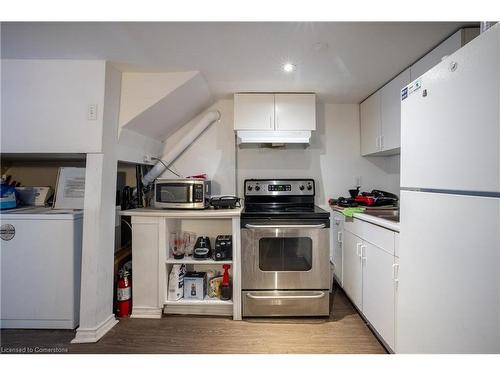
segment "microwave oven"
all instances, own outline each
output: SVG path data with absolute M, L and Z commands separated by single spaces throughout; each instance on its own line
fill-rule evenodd
M 203 209 L 208 207 L 211 193 L 211 181 L 202 179 L 157 179 L 155 183 L 154 194 L 154 206 L 158 208 L 183 209 Z

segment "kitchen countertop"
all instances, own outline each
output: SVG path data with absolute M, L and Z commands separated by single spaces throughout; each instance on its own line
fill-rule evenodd
M 378 217 L 364 213 L 353 213 L 353 217 L 388 229 L 396 232 L 400 232 L 400 223 Z M 340 212 L 345 208 L 340 206 L 330 205 L 331 209 L 338 212 Z
M 181 210 L 150 208 L 140 208 L 120 211 L 119 215 L 126 216 L 161 217 L 172 218 L 226 218 L 239 217 L 243 208 L 238 207 L 234 209 L 217 209 L 209 208 L 202 210 L 193 210 L 187 209 Z

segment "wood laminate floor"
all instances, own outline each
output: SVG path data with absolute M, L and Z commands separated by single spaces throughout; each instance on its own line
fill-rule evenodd
M 176 315 L 167 316 L 162 319 L 123 319 L 107 334 L 99 342 L 92 344 L 70 344 L 70 340 L 74 337 L 74 330 L 2 330 L 0 340 L 3 353 L 9 352 L 9 348 L 41 348 L 42 352 L 49 348 L 57 348 L 58 352 L 81 353 L 151 353 L 189 354 L 206 353 L 210 354 L 229 353 L 256 353 L 260 354 L 275 353 L 312 353 L 316 354 L 327 353 L 387 353 L 383 347 L 356 311 L 341 289 L 336 289 L 330 298 L 333 305 L 331 316 L 327 318 L 273 319 L 246 319 L 242 321 L 235 321 L 227 317 L 211 317 Z

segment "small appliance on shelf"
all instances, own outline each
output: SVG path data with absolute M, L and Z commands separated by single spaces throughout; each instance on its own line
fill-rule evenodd
M 197 240 L 193 250 L 193 258 L 196 259 L 200 259 L 202 260 L 211 258 L 212 252 L 210 241 L 210 238 L 207 236 L 202 236 L 197 238 Z
M 219 235 L 216 237 L 214 255 L 214 260 L 218 261 L 231 260 L 232 258 L 232 235 Z
M 233 209 L 237 207 L 241 207 L 240 200 L 240 198 L 235 196 L 215 196 L 210 198 L 210 206 L 211 206 L 215 209 Z
M 203 178 L 186 178 L 184 179 L 157 179 L 155 183 L 154 192 L 154 205 L 156 208 L 179 209 L 204 209 L 208 207 L 210 201 L 211 191 L 211 181 Z

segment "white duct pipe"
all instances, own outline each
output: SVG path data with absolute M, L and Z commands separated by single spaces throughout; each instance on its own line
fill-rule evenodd
M 142 182 L 145 187 L 152 183 L 157 178 L 194 142 L 208 127 L 221 118 L 221 113 L 217 110 L 206 113 L 192 129 L 161 158 L 163 162 L 157 162 L 151 170 L 142 178 Z

